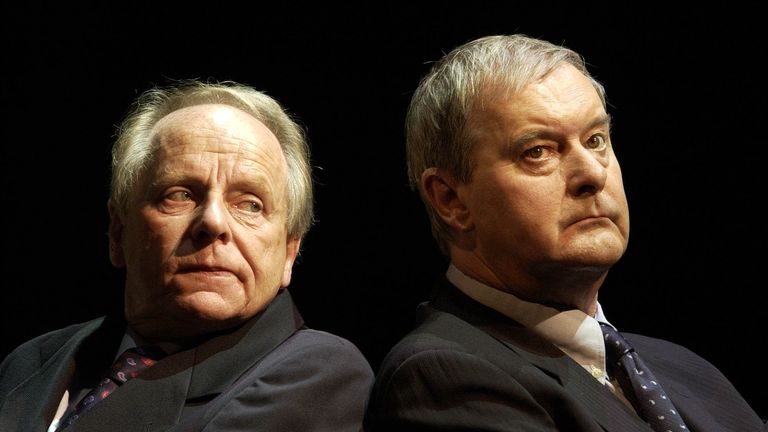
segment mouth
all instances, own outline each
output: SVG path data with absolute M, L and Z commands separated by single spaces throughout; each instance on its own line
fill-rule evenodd
M 197 264 L 195 265 L 188 265 L 182 266 L 175 272 L 178 274 L 201 273 L 212 275 L 230 275 L 234 273 L 231 270 L 224 267 L 217 266 L 201 265 Z
M 584 220 L 599 220 L 603 219 L 608 220 L 612 220 L 612 218 L 610 216 L 606 215 L 592 215 L 583 218 L 579 220 L 581 221 Z
M 610 215 L 604 214 L 592 214 L 594 215 L 581 216 L 573 218 L 567 225 L 573 225 L 585 223 L 613 223 L 613 219 Z

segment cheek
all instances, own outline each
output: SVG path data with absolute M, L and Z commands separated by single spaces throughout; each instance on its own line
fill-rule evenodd
M 620 194 L 623 198 L 624 194 L 623 179 L 621 169 L 617 159 L 616 160 L 615 155 L 611 158 L 610 165 L 608 172 L 608 186 L 614 191 L 614 194 Z
M 489 235 L 496 236 L 504 232 L 508 233 L 515 237 L 516 241 L 527 241 L 536 234 L 546 230 L 550 226 L 558 222 L 561 210 L 561 198 L 558 189 L 554 188 L 542 178 L 506 180 L 502 179 L 484 190 L 482 196 L 476 197 L 478 205 L 481 209 L 479 217 L 482 224 L 489 228 Z
M 140 268 L 146 271 L 152 268 L 160 266 L 170 258 L 174 253 L 179 244 L 180 240 L 185 230 L 175 224 L 153 218 L 145 218 L 134 223 L 127 232 L 130 243 L 130 250 L 126 251 L 128 255 L 132 255 L 129 259 Z
M 559 222 L 565 198 L 563 183 L 553 182 L 551 177 L 534 177 L 518 184 L 514 189 L 509 191 L 507 199 L 510 201 L 513 212 L 518 215 L 519 223 L 524 224 L 528 230 L 534 228 L 538 231 L 546 229 L 547 224 Z
M 238 245 L 243 259 L 248 268 L 248 271 L 253 278 L 257 289 L 262 289 L 273 284 L 278 284 L 283 271 L 283 267 L 285 260 L 285 242 L 280 242 L 278 239 L 271 236 L 258 236 L 251 232 L 246 234 L 251 237 L 241 236 Z
M 624 189 L 622 175 L 618 163 L 615 162 L 609 173 L 609 177 L 604 190 L 610 201 L 610 204 L 618 215 L 618 217 L 615 221 L 618 228 L 625 241 L 629 238 L 629 212 L 628 203 Z
M 516 231 L 530 228 L 559 217 L 563 193 L 562 183 L 558 183 L 556 176 L 524 177 L 510 169 L 488 177 L 478 184 L 474 198 L 475 208 L 479 210 L 477 217 L 492 225 L 501 224 Z
M 621 207 L 624 213 L 628 213 L 628 205 L 624 188 L 622 176 L 621 172 L 617 164 L 616 166 L 609 175 L 609 180 L 606 186 L 607 191 L 614 200 L 617 206 Z

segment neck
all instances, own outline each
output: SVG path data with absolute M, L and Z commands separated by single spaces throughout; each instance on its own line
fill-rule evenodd
M 242 322 L 224 322 L 210 323 L 191 320 L 182 322 L 171 319 L 155 319 L 133 316 L 126 312 L 126 318 L 129 328 L 145 342 L 152 344 L 170 344 L 180 347 L 189 347 L 196 346 L 209 339 L 218 335 L 231 332 L 241 326 Z
M 597 308 L 597 294 L 607 274 L 607 269 L 572 267 L 554 264 L 535 268 L 523 268 L 516 262 L 505 262 L 500 265 L 493 265 L 484 260 L 477 254 L 451 248 L 451 262 L 466 275 L 493 288 L 510 293 L 523 300 L 546 305 L 561 309 L 578 309 L 591 316 L 595 316 Z

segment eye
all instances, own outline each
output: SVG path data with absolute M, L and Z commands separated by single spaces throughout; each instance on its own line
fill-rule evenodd
M 530 159 L 542 159 L 548 155 L 548 149 L 543 146 L 537 146 L 526 150 L 523 154 L 523 156 Z
M 170 193 L 165 196 L 166 199 L 179 202 L 192 200 L 192 196 L 190 192 L 182 190 L 178 190 Z
M 604 150 L 607 146 L 607 141 L 604 136 L 599 134 L 595 134 L 589 138 L 586 142 L 585 146 L 590 149 L 598 151 Z
M 239 209 L 247 212 L 256 213 L 260 212 L 263 208 L 260 202 L 256 201 L 241 201 L 243 202 L 237 203 L 235 207 Z

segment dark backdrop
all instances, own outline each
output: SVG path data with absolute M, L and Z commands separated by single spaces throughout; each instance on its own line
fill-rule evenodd
M 251 84 L 279 99 L 308 129 L 315 167 L 317 219 L 294 271 L 293 293 L 310 326 L 343 335 L 356 343 L 376 368 L 389 347 L 411 326 L 416 305 L 427 297 L 430 284 L 447 266 L 432 241 L 420 200 L 407 188 L 402 125 L 409 97 L 431 62 L 459 44 L 484 35 L 519 32 L 564 44 L 585 56 L 594 75 L 606 86 L 614 122 L 614 143 L 623 169 L 632 217 L 632 233 L 628 253 L 612 271 L 600 295 L 608 317 L 621 329 L 661 337 L 686 345 L 718 365 L 763 417 L 768 417 L 768 401 L 763 397 L 766 378 L 745 360 L 765 348 L 765 283 L 762 277 L 766 232 L 761 202 L 765 196 L 765 112 L 764 25 L 755 5 L 749 3 L 674 12 L 659 6 L 533 6 L 471 2 L 463 6 L 314 6 L 236 6 L 221 2 L 188 9 L 132 6 L 46 7 L 31 3 L 2 9 L 2 142 L 0 156 L 2 337 L 1 358 L 22 341 L 68 324 L 95 318 L 120 302 L 122 275 L 109 266 L 106 239 L 109 153 L 114 128 L 138 93 L 169 78 L 229 79 Z

